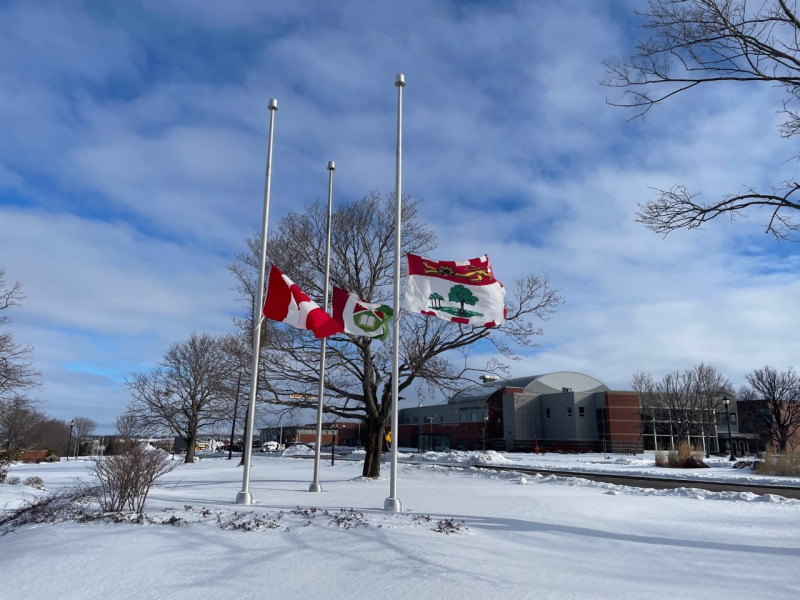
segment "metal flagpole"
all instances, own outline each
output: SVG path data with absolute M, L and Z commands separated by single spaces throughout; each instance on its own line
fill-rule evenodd
M 322 438 L 322 424 L 326 347 L 327 338 L 323 338 L 321 345 L 319 377 L 316 435 L 314 470 L 314 478 L 309 487 L 309 492 L 321 492 L 322 488 L 319 482 L 319 475 Z M 329 282 L 331 235 L 333 173 L 335 169 L 335 161 L 329 161 L 327 167 L 329 173 L 326 251 L 324 283 L 324 298 L 323 309 L 327 314 L 328 310 Z
M 393 340 L 392 373 L 391 458 L 390 485 L 390 494 L 384 503 L 384 510 L 392 512 L 402 512 L 401 502 L 397 497 L 397 468 L 399 439 L 398 422 L 399 372 L 399 353 L 400 295 L 401 261 L 401 211 L 402 201 L 401 197 L 402 151 L 402 92 L 405 82 L 403 74 L 397 74 L 395 85 L 398 90 L 396 166 L 396 185 L 395 190 L 396 202 L 395 225 L 396 231 L 395 252 L 394 287 Z
M 258 304 L 254 307 L 253 315 L 255 326 L 253 338 L 253 353 L 250 395 L 247 416 L 247 422 L 251 423 L 244 442 L 244 466 L 242 490 L 237 494 L 236 503 L 248 505 L 252 504 L 252 496 L 249 490 L 253 434 L 258 378 L 258 371 L 260 348 L 261 326 L 263 318 L 262 313 L 264 301 L 264 285 L 266 265 L 266 254 L 271 178 L 274 119 L 278 107 L 276 99 L 270 99 L 268 106 L 270 116 L 263 210 L 261 238 L 262 243 L 258 290 Z

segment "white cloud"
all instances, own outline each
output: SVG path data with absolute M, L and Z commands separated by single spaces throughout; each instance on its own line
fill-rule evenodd
M 601 60 L 624 57 L 633 34 L 617 3 L 409 3 L 386 5 L 365 2 L 252 4 L 178 1 L 100 7 L 93 13 L 79 3 L 9 4 L 0 10 L 0 88 L 0 186 L 14 190 L 13 205 L 0 194 L 0 266 L 23 283 L 28 299 L 14 318 L 19 337 L 32 343 L 47 381 L 43 394 L 50 409 L 70 416 L 83 401 L 117 409 L 125 404 L 124 374 L 157 361 L 168 346 L 196 330 L 223 332 L 236 305 L 225 264 L 260 225 L 269 98 L 277 98 L 270 223 L 327 193 L 327 160 L 336 160 L 335 201 L 346 201 L 373 189 L 394 190 L 396 73 L 404 72 L 404 190 L 423 200 L 420 214 L 440 235 L 436 257 L 460 259 L 488 252 L 498 275 L 508 283 L 523 272 L 546 273 L 568 301 L 545 326 L 542 348 L 514 365 L 515 376 L 561 369 L 584 371 L 616 387 L 625 387 L 634 370 L 662 373 L 704 361 L 718 365 L 734 381 L 764 362 L 785 368 L 797 354 L 797 323 L 791 303 L 798 286 L 796 250 L 761 235 L 762 215 L 661 238 L 634 222 L 636 204 L 679 182 L 711 199 L 749 185 L 768 186 L 792 175 L 791 147 L 776 134 L 779 90 L 734 86 L 696 90 L 651 111 L 644 120 L 625 122 L 629 114 L 604 103 L 613 91 L 598 85 L 605 73 Z M 50 32 L 52 44 L 44 44 L 36 28 Z

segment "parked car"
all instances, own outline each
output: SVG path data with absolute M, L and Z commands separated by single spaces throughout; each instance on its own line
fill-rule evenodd
M 268 441 L 261 445 L 260 451 L 265 452 L 272 452 L 278 450 L 278 442 L 274 441 Z

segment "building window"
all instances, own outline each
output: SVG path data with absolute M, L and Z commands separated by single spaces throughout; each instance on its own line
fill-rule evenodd
M 585 415 L 585 411 L 584 407 L 579 407 L 578 409 L 579 413 L 579 417 L 584 417 Z
M 418 423 L 419 417 L 415 416 L 414 418 L 413 416 L 413 421 L 414 423 Z
M 572 417 L 573 415 L 573 408 L 571 407 L 567 407 L 567 417 Z
M 551 415 L 550 408 L 546 408 L 545 410 L 546 414 L 546 418 L 548 418 L 549 419 Z

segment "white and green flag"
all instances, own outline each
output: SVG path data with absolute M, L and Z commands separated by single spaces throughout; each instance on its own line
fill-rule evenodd
M 332 318 L 344 327 L 345 332 L 351 334 L 377 338 L 383 340 L 388 336 L 388 326 L 393 314 L 392 309 L 386 305 L 367 302 L 361 299 L 358 295 L 334 286 L 332 298 Z
M 502 284 L 495 279 L 490 263 L 486 255 L 465 261 L 437 261 L 408 253 L 407 257 L 408 261 L 408 274 L 405 297 L 404 310 L 438 317 L 452 322 L 479 326 L 492 327 L 500 325 L 505 321 L 506 312 L 504 304 L 505 290 Z

